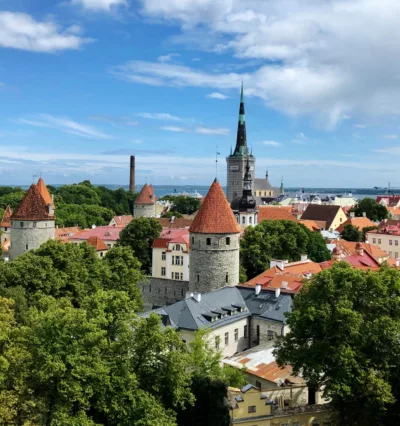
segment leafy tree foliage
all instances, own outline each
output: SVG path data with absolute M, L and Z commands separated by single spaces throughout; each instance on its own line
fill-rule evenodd
M 131 221 L 120 233 L 118 244 L 120 246 L 125 246 L 130 247 L 133 252 L 133 254 L 140 262 L 142 266 L 142 270 L 147 274 L 151 274 L 152 250 L 152 245 L 155 239 L 158 238 L 162 230 L 162 228 L 158 221 L 152 218 L 151 219 L 142 217 Z
M 359 242 L 363 241 L 363 232 L 359 230 L 359 228 L 351 224 L 345 224 L 341 235 L 344 240 L 348 241 Z
M 80 205 L 76 204 L 56 204 L 56 225 L 63 227 L 78 226 L 81 228 L 86 228 L 90 227 L 94 224 L 100 226 L 108 225 L 114 215 L 113 211 L 107 208 L 101 207 L 97 205 L 90 205 L 84 204 Z
M 177 218 L 182 218 L 183 216 L 183 214 L 182 214 L 177 211 L 169 211 L 162 215 L 162 218 L 170 218 L 174 217 Z
M 0 187 L 0 208 L 5 209 L 9 204 L 13 210 L 18 206 L 23 197 L 25 193 L 25 191 L 18 187 Z
M 379 227 L 377 226 L 368 226 L 370 227 L 366 227 L 362 228 L 363 241 L 366 241 L 367 237 L 366 237 L 368 232 L 371 231 L 379 229 Z
M 356 216 L 361 217 L 365 213 L 368 218 L 373 221 L 381 221 L 389 216 L 389 213 L 386 207 L 378 203 L 371 198 L 365 198 L 360 201 L 356 207 L 349 211 L 354 212 Z
M 201 203 L 200 199 L 194 197 L 182 195 L 167 195 L 163 197 L 162 196 L 161 200 L 167 200 L 171 202 L 172 206 L 171 210 L 173 210 L 182 214 L 191 214 L 199 210 Z
M 290 332 L 277 343 L 277 357 L 279 364 L 290 364 L 296 373 L 301 372 L 304 378 L 316 387 L 323 390 L 326 397 L 331 398 L 337 407 L 340 425 L 378 425 L 395 424 L 399 422 L 400 347 L 398 339 L 400 327 L 400 273 L 392 268 L 383 268 L 378 272 L 367 272 L 354 269 L 344 262 L 334 264 L 332 269 L 324 271 L 305 284 L 301 292 L 294 299 L 293 311 L 287 315 L 287 322 Z
M 301 254 L 308 254 L 311 259 L 317 261 L 330 260 L 330 254 L 321 235 L 308 230 L 305 226 L 292 221 L 277 220 L 275 221 L 263 221 L 254 227 L 248 227 L 241 242 L 241 262 L 249 279 L 259 274 L 269 268 L 271 259 L 286 259 L 290 261 L 295 261 L 300 260 Z

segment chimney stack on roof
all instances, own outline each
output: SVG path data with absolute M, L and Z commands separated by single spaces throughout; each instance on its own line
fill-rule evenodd
M 301 261 L 303 262 L 307 260 L 308 258 L 307 254 L 301 254 Z
M 201 293 L 197 292 L 193 292 L 193 296 L 192 296 L 194 300 L 198 301 L 196 302 L 201 302 Z
M 364 254 L 364 250 L 362 245 L 360 245 L 362 244 L 358 242 L 356 245 L 356 250 L 358 255 L 363 256 Z
M 260 285 L 262 284 L 256 284 L 255 287 L 255 295 L 258 296 L 260 294 L 262 286 Z
M 339 247 L 337 246 L 335 246 L 332 252 L 332 259 L 336 261 L 340 261 L 341 259 L 341 251 Z
M 282 281 L 281 286 L 282 289 L 287 289 L 288 287 L 288 282 L 286 281 Z
M 285 261 L 283 260 L 271 260 L 270 263 L 270 267 L 276 267 L 283 271 L 284 269 Z
M 362 215 L 365 219 L 366 217 L 366 212 L 363 212 Z
M 355 212 L 350 212 L 350 218 L 354 218 L 355 216 Z
M 276 288 L 275 291 L 275 296 L 277 299 L 280 295 L 280 291 L 281 289 L 280 288 Z

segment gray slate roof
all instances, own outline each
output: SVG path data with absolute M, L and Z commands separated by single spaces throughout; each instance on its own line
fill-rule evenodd
M 171 305 L 153 310 L 140 315 L 142 317 L 147 317 L 153 312 L 161 315 L 163 325 L 170 325 L 175 328 L 180 329 L 197 330 L 203 328 L 217 328 L 221 326 L 249 316 L 254 315 L 261 319 L 270 320 L 285 323 L 284 313 L 291 310 L 292 302 L 291 295 L 287 294 L 281 294 L 277 299 L 274 292 L 262 292 L 256 297 L 254 289 L 234 287 L 226 287 L 201 295 L 201 301 L 197 302 L 194 298 L 187 298 Z M 231 316 L 227 309 L 240 308 L 240 307 L 245 309 L 238 309 L 236 313 Z M 228 313 L 228 315 L 222 318 L 220 316 L 221 313 Z M 210 317 L 215 317 L 213 322 Z
M 273 188 L 269 181 L 265 178 L 255 178 L 254 181 L 254 189 L 258 191 L 261 190 L 273 190 L 276 188 Z

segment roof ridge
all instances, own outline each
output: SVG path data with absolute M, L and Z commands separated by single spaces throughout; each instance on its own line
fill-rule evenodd
M 48 205 L 36 185 L 32 184 L 24 196 L 17 208 L 11 216 L 11 219 L 28 220 L 54 220 L 55 218 L 54 213 L 50 210 Z

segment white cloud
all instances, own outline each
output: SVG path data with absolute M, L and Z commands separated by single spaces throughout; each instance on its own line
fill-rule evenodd
M 41 127 L 55 129 L 67 133 L 91 139 L 112 139 L 112 136 L 104 133 L 91 126 L 86 125 L 78 123 L 66 117 L 58 117 L 46 114 L 39 114 L 32 119 L 20 118 L 15 121 L 20 124 L 24 124 L 37 127 Z
M 72 31 L 78 29 L 73 26 L 63 30 L 54 22 L 50 20 L 43 22 L 37 21 L 29 15 L 24 13 L 10 12 L 0 12 L 0 47 L 11 48 L 39 52 L 54 52 L 71 49 L 79 49 L 82 45 L 93 40 L 81 37 Z
M 312 115 L 325 125 L 332 128 L 339 122 L 349 117 L 355 118 L 380 116 L 387 117 L 400 115 L 400 44 L 388 43 L 388 39 L 395 40 L 400 37 L 400 29 L 397 18 L 400 13 L 400 2 L 396 0 L 355 0 L 351 1 L 335 0 L 326 1 L 308 0 L 271 0 L 267 1 L 251 0 L 172 0 L 162 2 L 158 0 L 142 0 L 144 15 L 161 20 L 178 22 L 182 31 L 174 38 L 197 43 L 198 48 L 211 51 L 210 46 L 218 46 L 218 50 L 231 52 L 239 59 L 259 60 L 261 64 L 251 73 L 243 74 L 247 94 L 260 97 L 270 107 L 291 115 Z M 236 87 L 240 81 L 235 74 L 220 74 L 212 75 L 195 69 L 157 69 L 150 63 L 149 73 L 135 65 L 128 71 L 133 82 L 147 76 L 153 78 L 153 84 L 164 85 L 210 87 L 217 89 Z
M 224 100 L 229 98 L 229 96 L 227 96 L 218 92 L 214 92 L 207 95 L 205 96 L 208 98 Z
M 303 132 L 299 132 L 296 134 L 296 138 L 300 140 L 306 141 L 307 139 L 307 138 L 304 134 Z
M 99 121 L 105 122 L 111 124 L 115 126 L 120 125 L 132 126 L 136 126 L 140 123 L 127 116 L 124 116 L 118 117 L 110 115 L 101 114 L 99 115 L 93 115 L 89 116 L 89 119 Z
M 164 130 L 174 132 L 190 132 L 190 130 L 183 127 L 175 126 L 162 126 L 161 129 Z
M 128 6 L 127 0 L 72 0 L 72 4 L 81 6 L 87 10 L 96 11 L 109 11 L 115 8 L 122 6 Z
M 391 140 L 395 139 L 398 139 L 398 135 L 394 134 L 388 134 L 383 137 L 386 139 L 393 139 Z
M 400 155 L 400 147 L 398 146 L 393 146 L 391 147 L 376 149 L 373 150 L 374 152 L 385 153 L 397 155 Z
M 151 113 L 141 112 L 135 114 L 136 116 L 149 119 L 152 119 L 164 121 L 178 121 L 176 122 L 184 121 L 181 118 L 167 113 Z
M 278 147 L 278 146 L 282 146 L 282 143 L 280 143 L 276 141 L 270 140 L 265 140 L 267 141 L 263 141 L 262 144 L 269 146 Z
M 198 127 L 195 129 L 195 133 L 199 134 L 212 135 L 227 135 L 230 133 L 229 129 L 223 128 L 210 128 L 202 127 Z
M 182 55 L 175 53 L 170 53 L 172 54 L 163 55 L 158 57 L 158 61 L 163 62 L 168 62 L 172 61 L 174 57 L 179 57 Z

